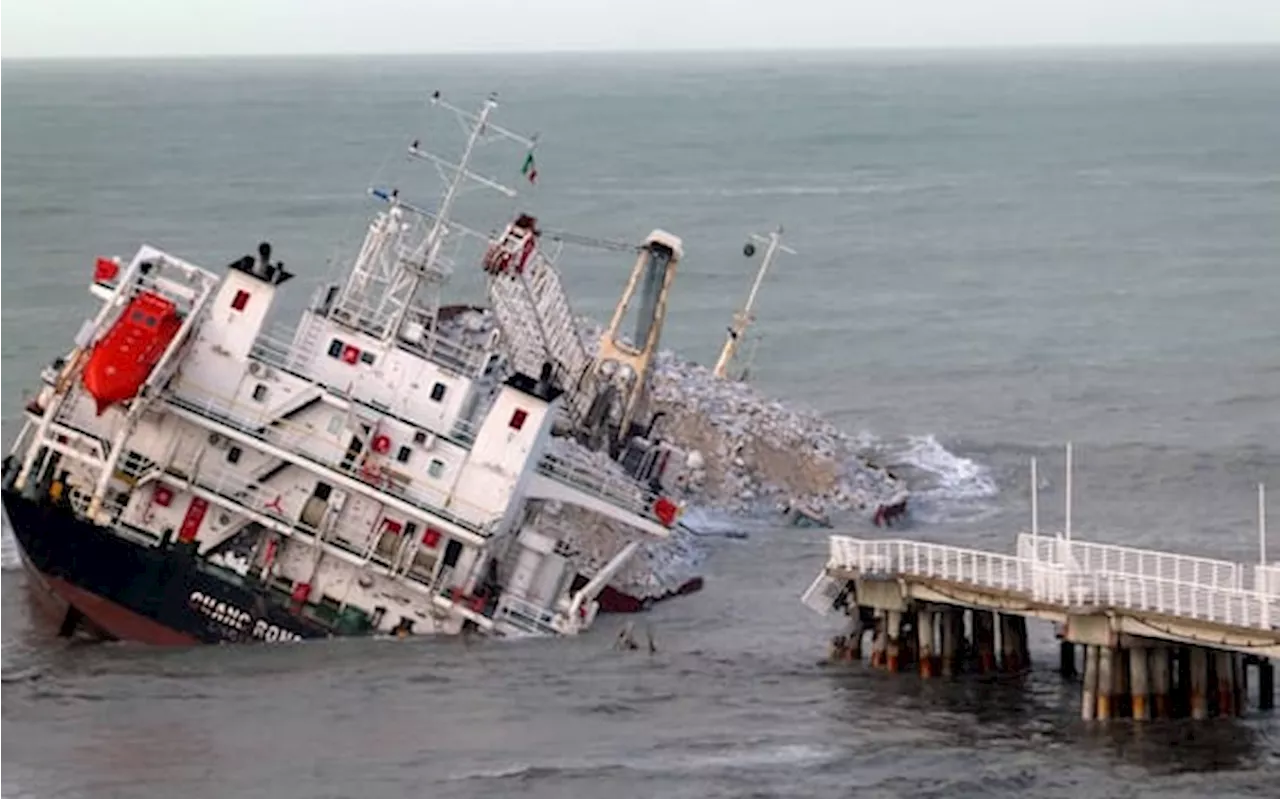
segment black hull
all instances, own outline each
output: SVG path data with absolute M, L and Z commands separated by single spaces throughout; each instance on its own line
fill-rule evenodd
M 164 548 L 142 545 L 77 517 L 68 506 L 37 502 L 8 489 L 3 491 L 3 503 L 27 568 L 39 585 L 70 608 L 62 622 L 64 635 L 79 625 L 108 638 L 171 645 L 206 643 L 295 640 L 327 637 L 338 634 L 325 625 L 296 613 L 287 597 L 196 560 L 190 549 L 178 543 Z

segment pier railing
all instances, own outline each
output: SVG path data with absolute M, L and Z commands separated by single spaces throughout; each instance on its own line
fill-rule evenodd
M 947 581 L 1011 594 L 1065 611 L 1077 612 L 1082 609 L 1117 609 L 1270 631 L 1280 624 L 1280 592 L 1267 591 L 1273 567 L 1257 567 L 1253 582 L 1257 587 L 1244 588 L 1244 566 L 1223 561 L 1048 538 L 1020 541 L 1018 556 L 910 540 L 865 540 L 832 535 L 826 573 L 835 576 L 855 573 L 861 576 Z
M 1034 536 L 1023 532 L 1017 539 L 1017 552 L 1019 556 L 1063 566 L 1069 570 L 1087 573 L 1112 572 L 1119 574 L 1161 579 L 1201 586 L 1225 589 L 1242 589 L 1246 587 L 1244 565 L 1230 561 L 1108 544 L 1066 539 L 1061 536 Z
M 864 540 L 832 535 L 830 567 L 867 574 L 893 575 L 907 574 L 1008 591 L 1032 592 L 1032 561 L 1014 556 L 910 540 Z

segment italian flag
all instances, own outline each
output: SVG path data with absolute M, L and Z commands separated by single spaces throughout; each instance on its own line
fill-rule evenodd
M 521 174 L 527 177 L 530 183 L 536 184 L 537 175 L 538 173 L 534 158 L 534 154 L 531 149 L 527 154 L 521 169 Z

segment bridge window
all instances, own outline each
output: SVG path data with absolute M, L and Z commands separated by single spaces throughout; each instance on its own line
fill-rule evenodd
M 365 364 L 371 365 L 375 363 L 376 357 L 372 352 L 364 351 L 360 355 L 360 361 Z
M 340 357 L 344 348 L 344 343 L 339 339 L 333 338 L 327 350 L 328 355 L 331 357 L 336 358 Z
M 260 383 L 253 388 L 252 397 L 255 401 L 261 402 L 265 399 L 267 392 L 267 388 L 264 384 Z
M 433 401 L 439 402 L 443 400 L 447 390 L 445 384 L 437 381 L 433 386 L 430 396 Z
M 510 428 L 518 431 L 523 427 L 528 415 L 526 411 L 522 409 L 516 409 L 513 414 L 509 423 Z
M 404 463 L 409 460 L 411 453 L 410 447 L 405 446 L 401 446 L 398 451 L 396 457 L 397 462 Z
M 238 290 L 231 304 L 232 309 L 238 311 L 243 311 L 247 305 L 250 296 L 249 292 L 242 290 Z
M 428 475 L 433 478 L 439 478 L 443 475 L 445 468 L 445 463 L 439 459 L 432 459 L 429 464 L 428 471 Z
M 226 460 L 230 463 L 234 464 L 238 462 L 242 454 L 242 450 L 236 446 L 230 446 L 226 455 Z

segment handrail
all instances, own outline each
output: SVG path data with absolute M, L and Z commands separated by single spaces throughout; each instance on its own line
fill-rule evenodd
M 412 342 L 402 338 L 398 335 L 394 337 L 395 346 L 449 368 L 473 376 L 483 368 L 490 354 L 488 348 L 448 334 L 442 327 L 438 316 L 433 316 L 429 310 L 414 307 L 406 318 L 418 322 L 424 326 L 423 342 Z M 375 320 L 377 309 L 348 302 L 335 307 L 335 311 L 341 312 L 342 322 L 376 338 L 381 338 L 384 322 Z M 365 319 L 374 323 L 364 324 Z
M 545 634 L 558 635 L 559 631 L 555 623 L 558 615 L 555 611 L 538 606 L 522 598 L 509 594 L 504 594 L 495 613 L 495 620 L 502 619 L 531 634 Z
M 1017 551 L 1022 556 L 1055 563 L 1085 572 L 1107 572 L 1172 579 L 1209 587 L 1224 588 L 1245 588 L 1245 566 L 1225 560 L 1087 541 L 1068 540 L 1060 536 L 1033 536 L 1022 532 L 1017 538 Z
M 655 520 L 654 503 L 659 497 L 631 480 L 615 476 L 582 462 L 576 462 L 555 453 L 547 453 L 536 467 L 539 473 L 573 486 L 587 493 L 605 500 L 646 519 Z
M 193 392 L 185 391 L 181 394 L 170 394 L 166 396 L 167 401 L 188 411 L 234 427 L 244 434 L 289 452 L 315 464 L 361 480 L 390 495 L 406 501 L 430 514 L 475 533 L 483 535 L 489 533 L 489 520 L 482 522 L 472 521 L 449 510 L 444 505 L 461 506 L 477 512 L 481 518 L 492 517 L 492 513 L 440 490 L 399 484 L 382 476 L 374 482 L 367 479 L 357 470 L 344 470 L 341 458 L 326 458 L 313 447 L 318 434 L 290 431 L 287 424 L 279 427 L 263 427 L 261 422 L 235 410 L 236 403 L 223 403 L 211 394 L 203 394 L 203 403 L 190 398 Z

